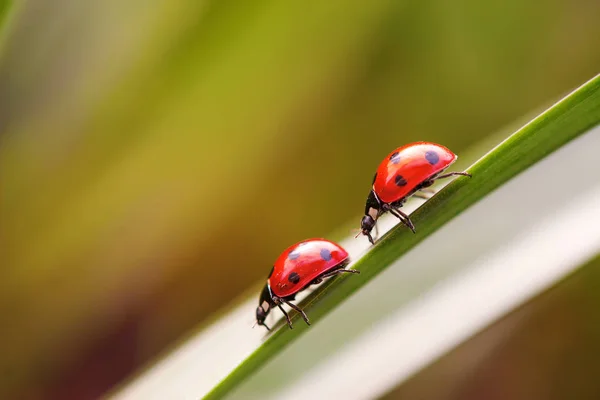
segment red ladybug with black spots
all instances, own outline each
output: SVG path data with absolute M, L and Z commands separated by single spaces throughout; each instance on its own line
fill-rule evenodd
M 361 233 L 368 237 L 369 241 L 374 244 L 371 232 L 380 216 L 386 212 L 390 212 L 415 233 L 415 227 L 407 214 L 400 210 L 406 199 L 416 192 L 432 185 L 435 180 L 459 175 L 471 177 L 467 172 L 452 172 L 441 175 L 450 165 L 456 161 L 458 156 L 442 145 L 428 142 L 414 142 L 398 148 L 393 151 L 381 162 L 373 179 L 373 185 L 366 201 L 365 214 L 361 221 Z
M 290 301 L 295 300 L 296 294 L 311 285 L 321 283 L 323 279 L 342 273 L 359 273 L 359 270 L 345 269 L 350 261 L 347 251 L 337 244 L 326 239 L 317 238 L 305 240 L 287 248 L 276 261 L 270 273 L 266 284 L 261 293 L 256 311 L 257 324 L 261 325 L 270 330 L 264 321 L 269 312 L 276 306 L 282 311 L 290 328 L 293 328 L 291 320 L 287 312 L 283 309 L 282 304 L 286 304 L 300 314 L 306 323 L 310 325 L 309 319 L 302 309 Z

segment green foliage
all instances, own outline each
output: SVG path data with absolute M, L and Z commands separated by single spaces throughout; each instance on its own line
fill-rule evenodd
M 3 351 L 0 363 L 0 398 L 53 397 L 75 383 L 100 393 L 130 375 L 188 332 L 217 318 L 262 279 L 275 253 L 296 240 L 330 233 L 360 214 L 374 166 L 389 149 L 417 139 L 446 144 L 466 162 L 466 150 L 507 124 L 546 105 L 597 72 L 600 61 L 600 27 L 594 2 L 549 2 L 543 7 L 517 0 L 498 3 L 475 1 L 320 1 L 304 3 L 264 1 L 241 4 L 225 1 L 159 0 L 150 7 L 120 0 L 88 1 L 0 0 L 0 301 Z M 420 235 L 432 228 L 425 223 L 418 227 Z
M 371 251 L 352 266 L 361 271 L 361 279 L 343 276 L 331 280 L 325 283 L 299 305 L 309 313 L 314 324 L 320 319 L 413 247 L 453 218 L 507 181 L 600 122 L 600 75 L 598 75 L 516 132 L 474 164 L 468 170 L 474 177 L 456 179 L 410 216 L 418 230 L 416 235 L 399 225 L 381 239 Z M 206 396 L 207 400 L 221 398 L 254 372 L 286 346 L 309 328 L 304 324 L 298 322 L 293 330 L 279 329 L 262 345 Z M 298 315 L 294 315 L 293 320 L 298 321 Z

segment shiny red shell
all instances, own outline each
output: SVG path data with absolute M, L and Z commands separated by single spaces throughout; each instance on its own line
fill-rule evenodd
M 327 240 L 318 238 L 319 239 L 308 239 L 291 246 L 284 251 L 275 262 L 273 271 L 268 280 L 269 285 L 273 294 L 279 297 L 287 297 L 295 294 L 307 287 L 313 281 L 323 274 L 337 267 L 349 258 L 348 252 L 335 243 Z
M 426 142 L 415 142 L 398 148 L 391 152 L 379 165 L 373 184 L 373 190 L 380 200 L 386 203 L 396 202 L 411 194 L 419 184 L 431 177 L 440 173 L 453 163 L 458 158 L 455 154 L 442 145 Z

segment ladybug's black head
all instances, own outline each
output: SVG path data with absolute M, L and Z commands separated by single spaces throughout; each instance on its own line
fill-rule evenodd
M 269 313 L 269 309 L 265 310 L 259 305 L 256 310 L 256 316 L 257 324 L 260 325 L 264 326 L 266 329 L 270 331 L 270 329 L 264 322 L 268 313 Z
M 361 222 L 361 226 L 362 234 L 367 236 L 369 240 L 374 245 L 374 241 L 371 235 L 371 232 L 375 225 L 375 221 L 371 216 L 367 214 L 362 218 Z

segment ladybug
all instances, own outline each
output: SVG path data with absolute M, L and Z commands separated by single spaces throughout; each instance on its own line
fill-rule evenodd
M 456 161 L 457 155 L 442 145 L 428 142 L 414 142 L 398 148 L 391 152 L 380 164 L 374 176 L 372 187 L 366 201 L 365 214 L 361 221 L 361 233 L 367 236 L 370 242 L 374 244 L 371 232 L 380 216 L 386 212 L 390 212 L 415 233 L 415 228 L 408 215 L 399 209 L 409 196 L 432 185 L 435 180 L 458 175 L 472 177 L 468 172 L 452 172 L 440 175 L 443 171 Z
M 305 240 L 289 247 L 277 259 L 268 277 L 267 282 L 260 295 L 259 304 L 256 310 L 256 316 L 257 324 L 264 326 L 267 330 L 271 330 L 264 322 L 271 309 L 277 306 L 284 314 L 290 329 L 294 327 L 289 316 L 282 306 L 284 303 L 299 313 L 307 324 L 310 325 L 310 321 L 302 309 L 290 301 L 295 300 L 296 294 L 314 284 L 319 284 L 326 278 L 341 273 L 359 273 L 359 270 L 344 269 L 349 263 L 350 259 L 347 251 L 337 244 L 325 239 L 316 238 Z

